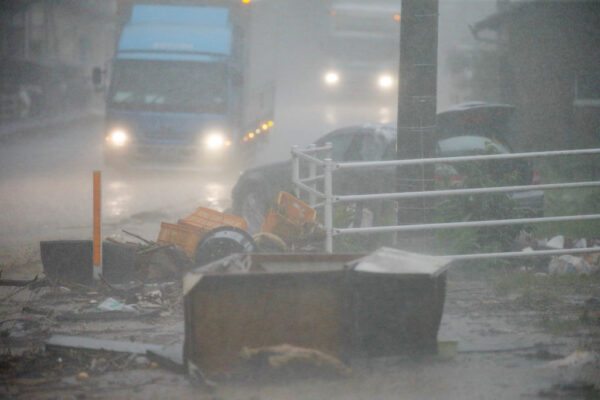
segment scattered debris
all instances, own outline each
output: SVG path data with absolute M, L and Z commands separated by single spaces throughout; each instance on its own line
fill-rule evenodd
M 136 312 L 136 310 L 133 306 L 124 304 L 118 301 L 111 297 L 109 297 L 97 306 L 98 309 L 104 311 L 121 311 Z
M 153 349 L 149 349 L 146 354 L 149 360 L 175 373 L 182 374 L 186 373 L 183 358 L 183 351 L 181 346 L 166 346 L 159 350 Z
M 597 270 L 597 267 L 593 267 L 587 262 L 583 258 L 570 255 L 563 255 L 559 257 L 552 257 L 548 269 L 550 275 L 566 275 L 570 274 L 583 275 L 589 275 Z
M 93 248 L 91 240 L 60 240 L 58 241 L 44 241 L 40 242 L 41 259 L 46 276 L 56 281 L 63 281 L 89 284 L 93 284 L 93 262 L 92 258 Z M 103 252 L 103 277 L 109 282 L 126 282 L 135 278 L 135 271 L 137 246 L 124 244 L 118 244 L 106 241 L 102 244 Z
M 159 244 L 173 244 L 178 246 L 190 259 L 195 260 L 197 253 L 197 247 L 199 243 L 206 234 L 216 228 L 225 226 L 232 227 L 245 231 L 247 230 L 247 226 L 246 222 L 243 218 L 223 213 L 203 207 L 198 207 L 192 214 L 180 220 L 175 224 L 164 222 L 162 223 L 157 242 Z
M 22 287 L 27 286 L 30 288 L 35 288 L 47 285 L 49 284 L 48 280 L 44 279 L 38 279 L 37 274 L 33 279 L 29 280 L 13 280 L 7 279 L 9 280 L 1 279 L 0 282 L 0 286 L 7 286 Z
M 75 349 L 98 350 L 113 352 L 146 355 L 148 351 L 160 352 L 164 348 L 159 345 L 135 342 L 130 342 L 99 339 L 86 337 L 76 336 L 52 335 L 45 343 L 47 348 L 59 347 Z
M 565 240 L 564 236 L 561 235 L 557 235 L 546 242 L 545 246 L 550 248 L 557 249 L 563 249 L 565 245 Z
M 76 375 L 76 379 L 80 381 L 89 380 L 90 377 L 89 376 L 87 372 L 80 372 Z
M 561 368 L 576 367 L 584 365 L 590 363 L 592 363 L 598 360 L 598 355 L 592 352 L 587 351 L 579 349 L 572 353 L 568 356 L 563 358 L 551 361 L 543 365 L 542 368 Z
M 320 376 L 327 375 L 343 377 L 347 377 L 353 374 L 352 369 L 334 357 L 317 350 L 298 347 L 285 344 L 284 345 L 270 346 L 258 348 L 250 348 L 244 347 L 240 353 L 240 357 L 247 362 L 249 367 L 263 372 L 267 367 L 294 376 L 305 374 Z
M 27 281 L 27 283 L 22 285 L 18 285 L 19 287 L 18 289 L 7 295 L 1 298 L 0 299 L 0 303 L 5 301 L 12 297 L 18 293 L 30 287 L 37 281 L 38 277 L 36 276 L 33 280 L 29 281 Z
M 283 241 L 288 249 L 298 250 L 304 248 L 322 249 L 325 232 L 315 221 L 316 219 L 316 210 L 290 194 L 283 191 L 279 193 L 276 205 L 269 210 L 266 216 L 261 230 L 261 234 L 268 234 L 267 239 L 277 238 Z
M 258 248 L 260 253 L 286 253 L 289 249 L 287 245 L 281 238 L 274 234 L 267 232 L 262 232 L 254 235 L 253 238 Z

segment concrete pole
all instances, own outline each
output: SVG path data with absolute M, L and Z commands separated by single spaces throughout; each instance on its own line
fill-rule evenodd
M 400 50 L 397 144 L 396 154 L 398 159 L 424 158 L 433 156 L 435 149 L 435 136 L 437 89 L 438 8 L 438 0 L 402 0 Z M 433 166 L 416 166 L 414 167 L 400 167 L 396 169 L 397 191 L 433 190 Z M 399 201 L 398 224 L 414 223 L 425 223 L 431 213 L 431 202 L 423 198 L 419 199 Z M 420 237 L 416 242 L 408 237 L 398 237 L 399 241 L 415 250 L 423 250 L 427 241 Z

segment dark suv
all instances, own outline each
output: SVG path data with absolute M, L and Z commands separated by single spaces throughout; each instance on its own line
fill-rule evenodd
M 467 121 L 454 121 L 467 110 L 475 115 L 484 116 L 489 120 L 493 108 L 502 113 L 507 113 L 511 106 L 498 105 L 474 106 L 448 110 L 452 115 L 442 113 L 438 114 L 438 125 L 443 124 L 438 130 L 439 138 L 436 151 L 438 157 L 447 157 L 464 155 L 511 152 L 511 148 L 503 138 L 502 131 L 498 125 L 488 124 L 487 129 L 472 129 Z M 280 191 L 292 191 L 290 160 L 249 169 L 241 175 L 232 191 L 233 212 L 247 219 L 250 233 L 254 233 L 260 230 L 266 211 Z M 314 143 L 318 146 L 329 142 L 333 144 L 332 159 L 339 162 L 350 161 L 368 161 L 391 160 L 395 158 L 396 130 L 395 125 L 379 124 L 365 124 L 337 129 L 323 136 Z M 357 194 L 395 192 L 395 167 L 379 167 L 366 169 L 338 170 L 334 172 L 334 194 Z M 516 185 L 535 184 L 539 178 L 527 160 L 517 159 L 513 160 L 493 161 L 494 168 L 490 168 L 490 180 L 504 186 L 501 177 L 511 173 L 514 179 L 509 183 Z M 538 216 L 543 215 L 544 191 L 533 190 L 511 194 L 516 208 L 526 211 L 528 215 Z M 470 186 L 469 177 L 462 174 L 459 166 L 446 164 L 435 166 L 436 186 L 449 187 Z M 481 117 L 474 120 L 480 125 L 486 119 Z M 483 133 L 477 136 L 476 131 Z

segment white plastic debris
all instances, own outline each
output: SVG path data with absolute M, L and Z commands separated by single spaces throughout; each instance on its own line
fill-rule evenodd
M 98 305 L 98 309 L 105 311 L 129 311 L 133 312 L 136 311 L 134 307 L 130 305 L 126 305 L 122 303 L 111 297 L 109 297 L 102 302 Z
M 594 362 L 598 356 L 596 354 L 585 350 L 578 349 L 567 357 L 549 362 L 542 366 L 545 368 L 570 368 L 579 366 Z
M 572 246 L 575 248 L 587 248 L 587 241 L 585 238 L 581 238 Z
M 564 255 L 559 257 L 552 257 L 549 266 L 549 271 L 550 275 L 566 275 L 570 274 L 583 275 L 588 275 L 595 271 L 593 267 L 587 262 L 582 258 L 574 256 L 568 255 Z
M 549 240 L 546 244 L 546 246 L 551 248 L 558 249 L 563 249 L 564 247 L 565 240 L 564 236 L 560 235 L 557 235 Z

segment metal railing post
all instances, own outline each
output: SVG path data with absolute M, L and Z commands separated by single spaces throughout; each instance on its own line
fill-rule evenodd
M 326 233 L 326 237 L 325 248 L 327 253 L 333 253 L 333 206 L 332 179 L 333 163 L 331 158 L 325 158 L 324 185 L 325 202 L 324 211 L 324 222 Z
M 309 166 L 309 178 L 312 179 L 316 176 L 317 171 L 317 167 L 316 163 L 310 161 Z M 309 204 L 312 208 L 316 203 L 316 198 L 315 194 L 311 192 L 310 194 L 309 192 Z M 309 183 L 311 184 L 309 185 L 314 189 L 316 189 L 316 182 Z M 315 145 L 311 145 L 307 148 L 310 150 L 315 148 Z
M 292 148 L 292 181 L 294 185 L 294 194 L 298 199 L 300 196 L 300 191 L 299 187 L 297 183 L 300 179 L 300 168 L 299 166 L 300 160 L 296 152 L 300 146 L 294 145 Z
M 327 142 L 326 141 L 325 146 L 329 148 L 325 151 L 325 155 L 324 159 L 330 159 L 332 158 L 332 154 L 333 146 L 331 142 Z

